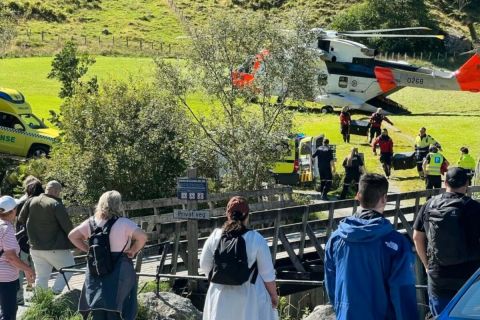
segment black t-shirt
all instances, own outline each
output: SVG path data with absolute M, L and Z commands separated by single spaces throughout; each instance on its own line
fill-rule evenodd
M 456 265 L 442 266 L 437 264 L 429 258 L 428 265 L 429 280 L 432 286 L 432 290 L 436 295 L 443 296 L 450 296 L 456 293 L 465 282 L 480 266 L 480 260 L 463 263 Z M 462 212 L 464 215 L 465 233 L 468 244 L 473 249 L 476 245 L 480 252 L 480 203 L 474 200 L 471 200 L 466 203 Z M 421 232 L 427 232 L 429 227 L 427 221 L 428 217 L 427 210 L 431 200 L 420 209 L 413 226 L 414 229 Z M 457 199 L 463 197 L 463 194 L 446 192 L 440 196 L 444 199 Z
M 333 150 L 332 150 L 327 146 L 320 146 L 315 152 L 312 157 L 317 157 L 318 159 L 318 167 L 321 169 L 326 169 L 330 168 L 330 164 L 332 160 L 334 160 L 333 154 Z
M 346 175 L 350 177 L 353 176 L 360 176 L 360 167 L 364 165 L 362 158 L 358 155 L 354 155 L 352 158 L 351 166 L 348 166 L 348 157 L 345 158 L 343 162 L 343 166 L 345 169 Z

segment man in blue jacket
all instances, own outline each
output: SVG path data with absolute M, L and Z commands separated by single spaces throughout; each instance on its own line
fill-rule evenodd
M 384 176 L 377 174 L 366 174 L 361 177 L 357 195 L 361 208 L 354 216 L 344 219 L 330 238 L 325 249 L 325 281 L 326 289 L 338 320 L 374 320 L 387 319 L 403 320 L 418 319 L 416 300 L 413 247 L 405 237 L 393 229 L 393 225 L 382 216 L 387 202 L 388 181 Z

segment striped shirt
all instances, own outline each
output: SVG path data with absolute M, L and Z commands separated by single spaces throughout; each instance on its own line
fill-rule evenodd
M 15 236 L 15 231 L 13 225 L 9 222 L 0 219 L 0 251 L 2 250 L 6 251 L 13 250 L 19 255 L 20 249 L 18 243 Z M 18 269 L 12 265 L 5 259 L 4 253 L 0 258 L 0 282 L 11 282 L 17 280 L 19 276 L 19 269 Z

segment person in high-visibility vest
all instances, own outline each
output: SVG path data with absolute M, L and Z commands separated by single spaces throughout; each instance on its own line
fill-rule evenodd
M 457 161 L 457 165 L 458 167 L 464 169 L 467 173 L 468 178 L 469 176 L 469 185 L 473 184 L 472 183 L 472 179 L 475 171 L 475 168 L 476 164 L 474 158 L 469 154 L 469 150 L 467 147 L 463 147 L 459 150 L 461 151 L 461 156 L 459 160 Z
M 425 176 L 423 169 L 423 163 L 425 158 L 429 152 L 430 145 L 437 143 L 435 139 L 426 133 L 426 128 L 422 127 L 419 132 L 415 139 L 415 151 L 417 163 L 417 170 L 421 178 L 424 178 Z
M 431 145 L 429 148 L 429 152 L 425 158 L 423 162 L 423 171 L 426 175 L 426 189 L 441 188 L 442 180 L 441 175 L 442 177 L 442 165 L 444 165 L 444 162 L 448 163 L 442 154 L 438 152 L 438 147 L 435 145 Z

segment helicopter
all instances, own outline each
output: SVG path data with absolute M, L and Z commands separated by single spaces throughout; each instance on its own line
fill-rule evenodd
M 386 97 L 405 87 L 414 87 L 437 90 L 448 90 L 480 92 L 480 50 L 473 50 L 474 54 L 467 62 L 454 72 L 425 68 L 402 62 L 387 61 L 375 59 L 379 52 L 360 43 L 345 38 L 399 38 L 399 37 L 444 39 L 444 35 L 430 35 L 400 34 L 391 32 L 419 30 L 432 30 L 425 27 L 411 27 L 407 28 L 398 28 L 340 32 L 318 28 L 312 29 L 315 34 L 314 41 L 308 46 L 317 51 L 322 62 L 319 69 L 318 76 L 319 93 L 312 100 L 323 105 L 321 109 L 322 113 L 334 112 L 334 107 L 348 107 L 352 110 L 358 110 L 366 112 L 375 112 L 380 106 L 386 114 L 398 109 L 398 104 Z M 256 75 L 263 72 L 262 64 L 269 54 L 268 50 L 263 50 L 248 61 L 249 65 L 243 65 L 231 74 L 233 87 L 241 88 L 253 85 Z

